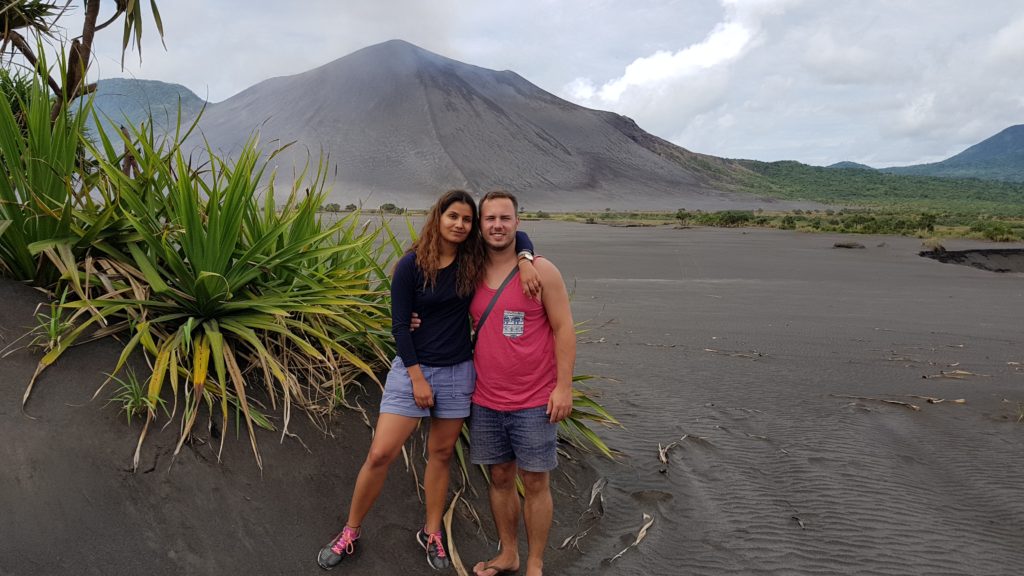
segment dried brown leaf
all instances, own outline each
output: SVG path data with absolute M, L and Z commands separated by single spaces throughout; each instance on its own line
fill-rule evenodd
M 844 398 L 860 400 L 873 401 L 881 402 L 890 404 L 899 405 L 915 411 L 919 411 L 920 407 L 910 403 L 894 400 L 878 398 L 858 396 L 840 395 L 832 394 L 831 396 L 839 398 Z
M 961 398 L 962 399 L 955 399 L 949 400 L 942 398 L 933 397 L 916 395 L 910 395 L 907 397 L 923 399 L 932 404 L 936 404 L 945 402 L 959 404 L 966 404 L 966 400 Z
M 645 539 L 649 528 L 654 524 L 654 518 L 650 514 L 644 513 L 643 516 L 644 524 L 638 533 L 634 542 L 621 551 L 608 561 L 613 562 L 619 558 L 631 548 L 636 546 Z

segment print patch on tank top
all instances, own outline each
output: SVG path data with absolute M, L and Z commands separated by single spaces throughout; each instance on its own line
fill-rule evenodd
M 503 335 L 510 338 L 517 338 L 523 335 L 524 331 L 525 312 L 519 311 L 515 311 L 505 310 L 503 317 Z

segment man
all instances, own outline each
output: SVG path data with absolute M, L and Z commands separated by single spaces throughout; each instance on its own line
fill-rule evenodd
M 501 546 L 498 556 L 474 566 L 476 576 L 497 576 L 507 571 L 518 571 L 520 564 L 517 540 L 520 506 L 515 480 L 518 471 L 525 487 L 524 514 L 528 544 L 527 576 L 541 576 L 543 568 L 543 554 L 552 520 L 553 505 L 549 485 L 550 471 L 557 466 L 556 425 L 572 411 L 572 384 L 576 339 L 567 291 L 559 270 L 549 261 L 540 257 L 534 261 L 543 288 L 540 300 L 524 297 L 516 275 L 501 292 L 481 326 L 480 319 L 509 273 L 517 267 L 518 258 L 514 246 L 518 223 L 518 202 L 512 194 L 501 191 L 488 193 L 480 202 L 481 231 L 489 255 L 483 281 L 477 288 L 470 311 L 478 331 L 474 359 L 477 375 L 470 420 L 471 456 L 473 463 L 490 466 L 490 504 Z

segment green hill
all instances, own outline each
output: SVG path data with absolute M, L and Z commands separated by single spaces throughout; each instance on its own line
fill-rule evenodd
M 863 164 L 855 162 L 849 161 L 842 161 L 827 166 L 827 168 L 838 169 L 851 169 L 870 170 L 874 170 L 874 168 L 870 166 Z
M 948 159 L 935 163 L 889 168 L 883 170 L 895 174 L 903 174 L 961 178 L 973 178 L 1019 182 L 1024 182 L 1024 125 L 1014 125 Z
M 100 80 L 94 95 L 94 107 L 105 128 L 111 135 L 110 128 L 128 122 L 136 126 L 152 118 L 155 128 L 162 130 L 172 127 L 176 124 L 178 117 L 179 103 L 182 117 L 187 120 L 195 115 L 203 106 L 205 102 L 189 90 L 181 85 L 149 80 L 115 78 Z M 87 122 L 88 129 L 94 130 L 95 124 L 91 117 Z
M 811 200 L 827 204 L 848 205 L 898 209 L 931 210 L 969 214 L 997 214 L 1011 216 L 1024 216 L 1024 183 L 892 174 L 882 171 L 855 169 L 838 169 L 810 166 L 794 161 L 764 162 L 739 159 L 738 163 L 760 177 L 748 180 L 746 191 L 778 198 Z

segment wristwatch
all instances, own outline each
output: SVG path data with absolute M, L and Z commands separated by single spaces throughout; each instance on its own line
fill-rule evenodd
M 520 260 L 525 259 L 532 263 L 534 260 L 534 256 L 532 252 L 526 250 L 522 250 L 517 255 L 517 259 Z

